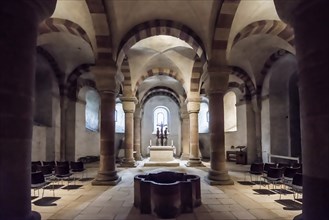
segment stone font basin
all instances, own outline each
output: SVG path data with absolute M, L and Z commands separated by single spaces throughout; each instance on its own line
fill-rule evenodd
M 141 214 L 154 214 L 161 218 L 173 218 L 177 216 L 181 213 L 186 213 L 193 212 L 194 207 L 201 206 L 200 176 L 195 175 L 191 175 L 184 173 L 168 171 L 163 171 L 156 173 L 151 173 L 144 175 L 136 175 L 134 178 L 134 206 L 140 209 Z

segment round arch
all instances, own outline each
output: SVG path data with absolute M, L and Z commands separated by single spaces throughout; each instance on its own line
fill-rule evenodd
M 154 36 L 161 35 L 166 35 L 178 38 L 184 41 L 192 47 L 195 52 L 197 56 L 201 61 L 204 66 L 207 61 L 207 56 L 206 56 L 204 47 L 202 42 L 195 32 L 188 27 L 178 22 L 169 20 L 151 20 L 153 21 L 148 21 L 137 25 L 130 30 L 123 39 L 120 44 L 117 57 L 117 65 L 120 66 L 125 58 L 128 51 L 134 44 L 143 39 Z

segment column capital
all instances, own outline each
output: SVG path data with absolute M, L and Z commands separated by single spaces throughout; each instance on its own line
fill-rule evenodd
M 120 97 L 120 99 L 122 102 L 123 109 L 125 113 L 134 113 L 136 106 L 136 105 L 138 102 L 137 98 L 135 97 Z
M 200 106 L 201 98 L 188 98 L 187 101 L 187 110 L 189 114 L 192 113 L 198 113 L 200 109 Z
M 224 93 L 227 91 L 228 87 L 229 76 L 232 71 L 232 68 L 228 66 L 217 66 L 211 65 L 213 66 L 209 66 L 208 71 L 208 79 L 207 77 L 208 83 L 208 88 L 207 86 L 206 91 L 208 94 L 215 93 Z
M 105 91 L 110 91 L 113 93 L 118 93 L 118 89 L 119 89 L 118 83 L 116 79 L 116 76 L 117 70 L 116 66 L 111 65 L 107 66 L 102 66 L 98 65 L 100 66 L 94 66 L 90 67 L 90 69 L 92 73 L 95 77 L 96 84 L 97 88 L 100 92 Z

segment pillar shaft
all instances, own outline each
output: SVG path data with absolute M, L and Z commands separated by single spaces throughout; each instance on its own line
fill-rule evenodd
M 38 24 L 45 18 L 51 15 L 56 5 L 56 1 L 38 1 L 0 1 L 0 27 L 3 31 L 0 42 L 0 63 L 1 67 L 0 76 L 0 98 L 3 104 L 0 107 L 0 159 L 1 163 L 0 170 L 0 219 L 11 219 L 15 220 L 40 219 L 40 214 L 31 211 L 31 149 L 33 125 L 34 88 L 35 74 L 36 44 L 38 28 Z
M 116 161 L 115 148 L 115 101 L 117 89 L 116 88 L 115 74 L 116 74 L 116 65 L 111 65 L 109 66 L 96 66 L 90 69 L 95 76 L 96 82 L 97 87 L 100 92 L 100 115 L 100 161 L 98 173 L 96 177 L 92 183 L 94 185 L 115 185 L 122 180 L 117 174 L 115 162 Z
M 133 167 L 136 166 L 135 161 L 133 156 L 134 136 L 134 115 L 136 99 L 132 97 L 125 97 L 121 98 L 123 106 L 123 109 L 125 113 L 125 148 L 123 162 L 122 160 L 121 166 L 129 167 Z
M 255 133 L 256 155 L 256 162 L 261 162 L 262 160 L 262 150 L 261 139 L 262 135 L 261 126 L 261 107 L 262 101 L 260 96 L 256 95 L 253 97 L 253 108 L 255 119 Z
M 224 119 L 224 102 L 223 98 L 228 85 L 229 74 L 231 70 L 230 68 L 220 66 L 216 66 L 208 70 L 209 76 L 209 87 L 207 92 L 209 100 L 209 120 L 210 140 L 211 144 L 210 151 L 210 169 L 208 175 L 205 179 L 209 184 L 214 185 L 227 185 L 234 184 L 230 177 L 226 168 L 225 157 L 225 142 Z
M 61 161 L 65 161 L 66 159 L 66 128 L 67 126 L 66 117 L 67 101 L 64 92 L 62 92 L 60 98 L 60 145 L 59 158 L 57 158 Z
M 276 0 L 275 2 L 279 15 L 290 22 L 294 29 L 296 49 L 296 54 L 298 62 L 299 76 L 300 108 L 301 141 L 302 149 L 303 175 L 303 204 L 302 219 L 308 220 L 311 219 L 328 219 L 329 179 L 329 140 L 328 136 L 329 126 L 329 99 L 325 97 L 328 95 L 329 65 L 328 58 L 329 45 L 328 43 L 329 31 L 327 27 L 328 15 L 328 1 L 324 0 L 319 0 L 309 1 L 305 0 L 297 1 L 280 1 Z
M 228 172 L 226 168 L 225 155 L 225 144 L 224 121 L 224 109 L 223 96 L 224 96 L 223 92 L 213 92 L 208 94 L 209 102 L 209 119 L 210 140 L 211 144 L 210 163 L 210 170 L 208 175 L 207 180 L 210 184 L 218 185 L 222 185 L 233 184 L 233 181 L 229 178 Z
M 141 153 L 141 124 L 140 109 L 139 110 L 136 115 L 136 113 L 135 112 L 134 119 L 134 143 L 135 159 L 138 160 L 142 160 Z
M 188 166 L 204 166 L 201 162 L 201 160 L 199 152 L 199 142 L 198 121 L 198 115 L 200 108 L 200 98 L 194 98 L 196 99 L 192 99 L 188 100 L 187 107 L 189 116 L 190 144 L 189 143 L 190 148 L 190 152 L 189 159 L 187 165 Z
M 112 91 L 100 91 L 101 105 L 100 131 L 100 159 L 99 170 L 96 179 L 91 183 L 94 185 L 115 185 L 120 179 L 117 174 L 116 170 L 115 161 L 115 117 L 114 119 L 115 111 L 115 93 Z
M 190 152 L 189 145 L 189 133 L 190 129 L 189 128 L 189 116 L 187 112 L 183 113 L 181 113 L 181 118 L 182 124 L 181 128 L 182 138 L 182 152 L 181 159 L 183 160 L 187 160 L 189 157 Z
M 198 123 L 198 113 L 196 112 L 192 112 L 189 114 L 190 120 L 190 159 L 197 160 L 201 159 L 200 158 L 199 151 L 199 142 Z

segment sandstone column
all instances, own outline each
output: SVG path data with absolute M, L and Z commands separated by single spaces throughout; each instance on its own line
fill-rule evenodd
M 201 99 L 199 98 L 188 98 L 187 107 L 188 112 L 189 116 L 190 126 L 190 154 L 189 159 L 186 165 L 192 167 L 197 166 L 203 166 L 200 156 L 199 151 L 199 143 L 198 122 L 198 115 L 200 108 L 200 103 Z
M 260 96 L 258 95 L 254 95 L 254 96 L 252 99 L 253 109 L 255 117 L 255 132 L 256 136 L 255 140 L 256 144 L 256 162 L 262 162 L 262 150 L 261 139 L 262 135 L 261 128 L 261 105 L 262 101 Z
M 139 104 L 138 106 L 137 104 L 134 116 L 134 151 L 136 152 L 135 155 L 135 160 L 142 160 L 141 151 L 141 115 L 142 111 Z
M 60 145 L 59 158 L 56 158 L 60 161 L 65 161 L 66 159 L 66 128 L 67 126 L 66 113 L 68 102 L 64 89 L 65 88 L 61 88 L 60 93 Z
M 328 0 L 319 0 L 309 1 L 305 0 L 295 1 L 284 1 L 274 0 L 280 17 L 293 26 L 295 35 L 296 53 L 298 62 L 299 76 L 300 108 L 301 136 L 303 171 L 303 211 L 302 216 L 296 217 L 296 219 L 316 219 L 321 220 L 328 219 L 328 208 L 329 192 L 328 188 L 329 182 L 329 140 L 328 136 L 329 126 L 329 100 L 327 97 L 328 93 L 329 69 L 328 55 L 329 47 L 328 40 L 329 36 L 328 23 Z
M 44 19 L 52 14 L 55 8 L 56 0 L 32 0 L 28 1 L 0 1 L 0 27 L 2 31 L 0 38 L 0 63 L 1 67 L 0 76 L 0 99 L 2 104 L 0 106 L 0 204 L 0 219 L 13 220 L 24 220 L 41 219 L 40 214 L 31 210 L 31 151 L 33 124 L 34 88 L 35 74 L 36 44 L 38 29 L 38 24 Z
M 183 106 L 182 106 L 180 111 L 181 121 L 181 128 L 182 142 L 181 140 L 182 147 L 182 151 L 181 160 L 188 160 L 190 154 L 189 143 L 189 130 L 190 132 L 189 125 L 189 114 L 188 114 L 186 105 L 185 105 Z
M 134 97 L 123 97 L 121 98 L 123 106 L 123 109 L 125 113 L 125 148 L 124 152 L 125 152 L 123 160 L 121 164 L 121 166 L 128 167 L 134 167 L 136 166 L 135 161 L 133 155 L 133 151 L 134 139 L 133 141 L 134 133 L 134 129 L 133 131 L 134 126 L 134 122 L 133 118 L 134 116 L 135 106 L 138 100 Z
M 95 185 L 115 185 L 122 180 L 117 174 L 115 163 L 115 100 L 117 91 L 116 86 L 115 76 L 116 72 L 116 67 L 114 63 L 110 66 L 96 66 L 92 68 L 92 72 L 95 76 L 97 88 L 100 92 L 100 115 L 100 161 L 98 173 L 96 177 L 91 184 Z
M 209 124 L 211 148 L 210 151 L 210 168 L 208 176 L 204 179 L 211 185 L 227 185 L 234 184 L 230 177 L 226 168 L 225 157 L 225 144 L 224 121 L 224 105 L 223 101 L 224 93 L 226 92 L 228 84 L 229 71 L 228 69 L 216 68 L 216 69 L 208 71 L 209 77 L 209 87 L 207 92 L 209 100 Z

